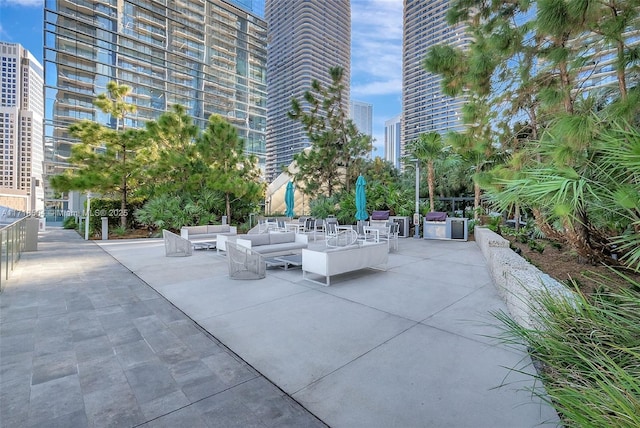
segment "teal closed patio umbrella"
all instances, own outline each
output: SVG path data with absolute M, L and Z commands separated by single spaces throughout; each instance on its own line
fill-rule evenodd
M 366 208 L 366 190 L 365 192 L 366 184 L 366 180 L 361 174 L 356 181 L 356 197 L 355 201 L 356 205 L 356 214 L 355 216 L 356 220 L 361 221 L 365 220 L 369 217 Z
M 286 188 L 285 197 L 286 209 L 285 216 L 291 218 L 293 218 L 295 214 L 293 209 L 294 207 L 294 191 L 293 182 L 289 181 Z

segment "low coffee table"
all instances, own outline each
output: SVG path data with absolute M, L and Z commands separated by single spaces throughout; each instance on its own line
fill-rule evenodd
M 203 249 L 207 250 L 212 249 L 216 249 L 216 244 L 218 243 L 214 240 L 215 241 L 202 241 L 198 242 L 198 241 L 192 243 L 194 249 L 197 250 Z
M 290 255 L 285 255 L 273 257 L 265 260 L 268 267 L 281 267 L 285 270 L 287 270 L 291 267 L 302 267 L 302 254 L 292 254 Z

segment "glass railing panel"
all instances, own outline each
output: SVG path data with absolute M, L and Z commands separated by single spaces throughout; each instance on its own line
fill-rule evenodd
M 5 283 L 14 269 L 16 264 L 19 260 L 25 248 L 26 232 L 26 217 L 7 225 L 0 225 L 0 292 L 2 292 Z

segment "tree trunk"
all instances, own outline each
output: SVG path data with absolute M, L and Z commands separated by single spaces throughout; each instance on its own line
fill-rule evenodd
M 623 101 L 627 99 L 627 89 L 625 69 L 625 44 L 623 39 L 619 39 L 616 44 L 617 55 L 616 72 L 617 79 L 620 93 L 620 97 Z M 611 2 L 606 6 L 610 9 L 613 19 L 615 20 L 619 19 L 618 15 L 616 2 Z
M 531 140 L 533 141 L 537 141 L 538 139 L 538 123 L 536 109 L 532 107 L 532 108 L 529 109 L 529 114 L 531 121 Z M 536 154 L 536 158 L 537 162 L 541 162 L 541 153 L 537 150 L 535 152 Z
M 582 207 L 578 207 L 575 212 L 576 218 L 573 222 L 566 218 L 563 222 L 568 241 L 574 250 L 582 257 L 586 259 L 589 263 L 594 265 L 600 263 L 606 262 L 607 264 L 616 263 L 610 256 L 611 252 L 608 243 L 608 239 L 601 234 L 600 231 L 594 228 L 589 221 L 586 210 Z
M 561 84 L 564 93 L 563 95 L 564 99 L 563 104 L 564 102 L 565 111 L 568 113 L 573 114 L 573 103 L 570 91 L 570 82 L 569 75 L 566 62 L 559 63 L 559 65 Z
M 481 194 L 481 190 L 480 185 L 476 182 L 474 182 L 474 220 L 478 221 L 479 217 L 480 200 Z
M 590 264 L 594 265 L 608 260 L 609 258 L 602 252 L 597 250 L 591 246 L 589 233 L 587 227 L 579 222 L 575 222 L 578 224 L 572 224 L 567 220 L 564 221 L 565 234 L 568 242 L 574 250 Z
M 618 56 L 617 73 L 617 78 L 620 92 L 620 96 L 622 100 L 627 100 L 627 92 L 626 77 L 625 73 L 626 71 L 623 65 L 624 63 L 624 42 L 620 41 L 617 44 Z
M 121 200 L 120 215 L 120 221 L 121 227 L 126 229 L 127 225 L 127 205 L 126 184 L 126 179 L 124 179 L 123 182 L 123 192 Z
M 430 207 L 430 212 L 433 212 L 435 209 L 434 205 L 435 183 L 434 164 L 433 160 L 428 160 L 428 175 L 427 180 L 429 193 Z
M 231 224 L 231 212 L 230 201 L 230 197 L 229 193 L 225 193 L 225 201 L 227 220 L 227 224 Z
M 568 63 L 565 61 L 561 61 L 558 65 L 560 77 L 560 85 L 563 91 L 563 94 L 565 111 L 570 114 L 573 114 L 574 109 L 572 96 L 571 91 L 572 87 L 570 74 L 568 70 Z M 566 33 L 562 35 L 561 43 L 558 45 L 566 49 L 567 42 L 570 34 Z
M 127 204 L 127 191 L 128 193 L 127 184 L 127 179 L 126 172 L 124 172 L 122 180 L 122 193 L 120 215 L 120 221 L 122 229 L 126 229 L 127 225 L 127 210 L 126 212 Z M 123 149 L 123 155 L 122 159 L 123 171 L 126 171 L 126 145 Z
M 565 235 L 553 228 L 547 221 L 545 217 L 542 213 L 538 208 L 533 208 L 532 211 L 535 221 L 535 222 L 538 227 L 547 238 L 560 242 L 567 242 Z

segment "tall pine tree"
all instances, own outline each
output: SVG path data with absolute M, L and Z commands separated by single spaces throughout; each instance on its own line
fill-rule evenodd
M 127 225 L 127 198 L 132 186 L 137 180 L 142 168 L 136 157 L 136 153 L 145 143 L 144 133 L 139 130 L 125 128 L 124 122 L 127 115 L 135 111 L 135 106 L 125 101 L 131 90 L 128 86 L 111 81 L 107 86 L 107 93 L 98 95 L 94 103 L 100 109 L 111 116 L 115 129 L 85 119 L 68 127 L 70 134 L 80 140 L 72 149 L 69 163 L 73 166 L 62 174 L 51 178 L 51 184 L 56 190 L 63 191 L 77 190 L 82 191 L 91 191 L 105 196 L 120 197 L 121 202 L 120 215 L 120 224 L 125 229 Z
M 355 182 L 362 157 L 371 150 L 371 138 L 359 132 L 354 124 L 348 117 L 345 104 L 344 69 L 340 67 L 331 67 L 329 71 L 332 83 L 326 88 L 317 80 L 313 80 L 311 89 L 305 92 L 303 100 L 292 99 L 292 107 L 288 117 L 301 123 L 307 134 L 311 145 L 310 149 L 293 156 L 299 170 L 293 174 L 295 180 L 305 183 L 304 192 L 310 195 L 324 194 L 330 197 L 337 191 L 344 190 L 348 192 L 352 181 Z

